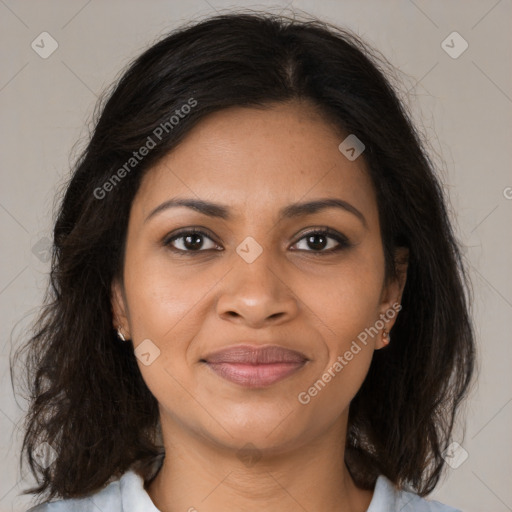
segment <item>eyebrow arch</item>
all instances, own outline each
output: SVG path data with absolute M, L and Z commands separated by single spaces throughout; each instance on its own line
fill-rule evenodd
M 315 213 L 326 208 L 339 208 L 354 214 L 362 223 L 368 229 L 366 220 L 363 214 L 355 207 L 349 203 L 343 200 L 335 198 L 322 198 L 311 202 L 293 203 L 283 208 L 279 212 L 279 220 L 287 219 Z M 224 220 L 232 220 L 232 216 L 228 207 L 220 204 L 197 199 L 179 198 L 174 198 L 164 202 L 151 211 L 144 221 L 144 224 L 159 213 L 167 209 L 175 207 L 187 207 L 205 215 L 212 217 L 220 218 Z

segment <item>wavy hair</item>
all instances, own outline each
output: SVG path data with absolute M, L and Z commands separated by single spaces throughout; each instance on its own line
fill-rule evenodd
M 110 286 L 115 277 L 122 279 L 124 249 L 130 208 L 143 174 L 174 148 L 193 127 L 210 113 L 230 107 L 268 108 L 277 102 L 307 101 L 314 105 L 327 121 L 365 142 L 364 160 L 376 191 L 387 278 L 397 274 L 393 254 L 397 246 L 410 249 L 407 279 L 402 298 L 402 310 L 392 330 L 392 344 L 375 352 L 365 381 L 350 404 L 345 461 L 358 487 L 372 489 L 379 474 L 383 474 L 400 488 L 410 488 L 423 497 L 435 488 L 444 468 L 443 452 L 451 441 L 459 409 L 469 391 L 475 364 L 475 344 L 470 312 L 471 290 L 463 259 L 448 214 L 447 201 L 426 145 L 391 80 L 391 64 L 351 31 L 311 17 L 306 20 L 261 12 L 237 12 L 215 16 L 182 26 L 151 46 L 132 62 L 96 105 L 93 130 L 63 189 L 53 231 L 53 246 L 49 282 L 43 305 L 26 344 L 17 351 L 16 357 L 24 356 L 29 405 L 25 418 L 21 465 L 27 461 L 38 485 L 23 492 L 65 498 L 82 496 L 98 490 L 133 466 L 146 479 L 152 462 L 162 451 L 157 402 L 141 377 L 131 343 L 120 343 L 113 327 Z M 165 126 L 155 147 L 124 174 L 120 170 L 160 127 Z M 37 456 L 37 449 L 45 442 L 54 449 L 55 460 L 47 468 Z M 185 111 L 192 98 L 196 105 L 170 128 L 170 115 Z M 112 185 L 107 194 L 99 193 L 109 180 Z M 116 172 L 123 180 L 111 181 Z

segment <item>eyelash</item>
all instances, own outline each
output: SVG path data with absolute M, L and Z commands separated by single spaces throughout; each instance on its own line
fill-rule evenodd
M 297 250 L 300 252 L 309 252 L 316 256 L 329 255 L 350 248 L 352 245 L 345 236 L 330 228 L 326 227 L 317 228 L 303 234 L 293 245 L 295 245 L 309 236 L 314 235 L 328 235 L 328 238 L 332 238 L 339 244 L 337 247 L 326 250 L 315 251 L 313 250 Z M 196 250 L 197 251 L 177 249 L 170 244 L 177 239 L 183 238 L 187 235 L 199 235 L 204 236 L 216 243 L 208 233 L 200 229 L 194 228 L 187 228 L 176 233 L 171 237 L 166 237 L 163 241 L 163 245 L 167 247 L 175 253 L 181 256 L 196 255 L 211 250 L 216 250 L 218 249 Z

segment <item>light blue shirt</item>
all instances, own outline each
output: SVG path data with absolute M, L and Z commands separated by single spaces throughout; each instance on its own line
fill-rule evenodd
M 143 478 L 131 469 L 122 475 L 120 479 L 112 482 L 102 489 L 88 497 L 69 499 L 63 499 L 39 505 L 31 508 L 28 512 L 161 512 L 156 507 L 145 490 Z M 367 512 L 461 512 L 461 511 L 436 501 L 422 498 L 416 494 L 405 491 L 397 491 L 390 480 L 381 474 L 377 480 L 373 496 Z M 192 505 L 189 510 L 194 510 Z

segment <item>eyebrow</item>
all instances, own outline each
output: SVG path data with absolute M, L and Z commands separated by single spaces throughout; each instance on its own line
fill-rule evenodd
M 293 203 L 283 208 L 279 212 L 279 220 L 283 220 L 316 213 L 327 208 L 338 208 L 349 212 L 356 216 L 367 229 L 367 223 L 363 214 L 355 207 L 346 201 L 336 198 L 322 198 L 311 202 Z M 144 224 L 159 213 L 170 208 L 181 207 L 186 207 L 208 216 L 218 218 L 229 221 L 233 218 L 228 207 L 224 205 L 197 199 L 181 198 L 174 198 L 164 202 L 151 211 L 144 221 Z

